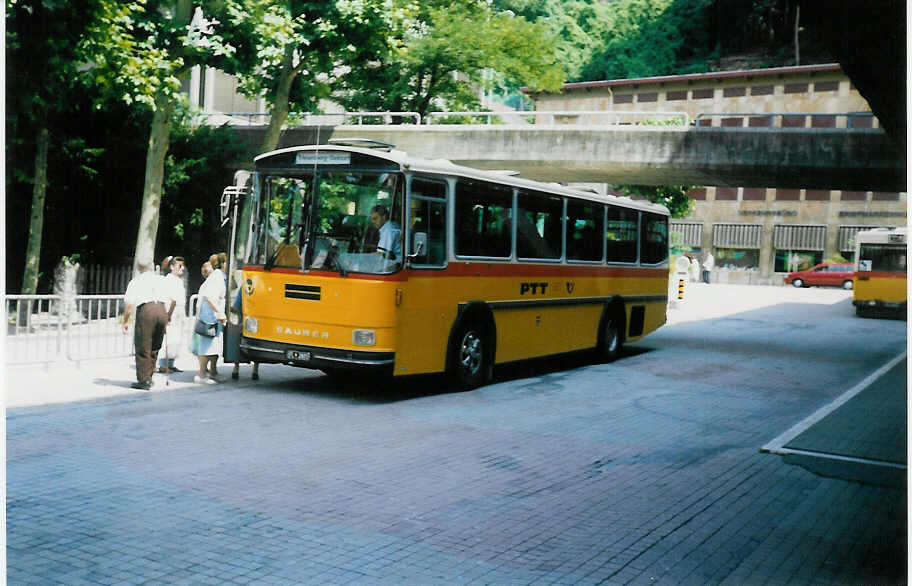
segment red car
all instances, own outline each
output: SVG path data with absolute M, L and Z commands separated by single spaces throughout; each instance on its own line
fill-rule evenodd
M 854 266 L 849 264 L 821 263 L 809 269 L 790 273 L 785 278 L 785 283 L 796 287 L 821 286 L 838 286 L 848 290 L 853 289 Z

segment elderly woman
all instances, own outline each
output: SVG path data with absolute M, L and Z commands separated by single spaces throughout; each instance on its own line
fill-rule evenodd
M 198 319 L 205 324 L 215 324 L 215 336 L 208 336 L 195 331 L 190 344 L 190 351 L 197 356 L 199 365 L 199 372 L 194 378 L 194 382 L 200 384 L 213 384 L 225 380 L 218 375 L 216 364 L 222 353 L 223 341 L 223 331 L 226 318 L 224 311 L 226 294 L 226 283 L 224 275 L 221 269 L 225 261 L 223 255 L 213 254 L 204 265 L 202 271 L 206 279 L 200 287 L 198 301 Z M 206 272 L 210 266 L 212 272 L 206 276 Z

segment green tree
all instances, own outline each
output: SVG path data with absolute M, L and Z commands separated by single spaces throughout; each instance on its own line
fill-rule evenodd
M 709 60 L 715 56 L 710 14 L 715 0 L 617 0 L 610 2 L 591 2 L 587 0 L 495 0 L 495 7 L 511 10 L 529 20 L 545 27 L 556 40 L 556 53 L 570 80 L 577 81 L 639 77 L 709 70 Z
M 219 1 L 203 2 L 197 7 L 189 0 L 161 1 L 134 0 L 127 2 L 112 0 L 98 0 L 93 13 L 88 15 L 89 27 L 80 45 L 81 56 L 87 64 L 85 77 L 103 98 L 118 97 L 127 103 L 150 108 L 153 112 L 148 141 L 140 219 L 135 248 L 134 269 L 141 258 L 153 258 L 158 230 L 165 160 L 169 146 L 172 118 L 180 93 L 181 84 L 195 65 L 215 66 L 230 73 L 235 70 L 234 47 L 226 43 L 220 33 L 220 22 L 224 22 L 224 3 Z
M 32 184 L 32 196 L 27 245 L 21 291 L 24 294 L 35 294 L 38 284 L 48 178 L 47 173 L 49 151 L 54 141 L 50 120 L 66 109 L 72 85 L 71 81 L 76 74 L 75 55 L 77 43 L 84 26 L 84 14 L 89 5 L 86 1 L 9 0 L 6 5 L 7 30 L 6 34 L 7 62 L 8 123 L 11 145 L 17 149 L 31 144 L 34 136 L 34 160 L 29 177 L 21 177 Z
M 695 186 L 679 185 L 654 186 L 644 185 L 615 185 L 609 187 L 625 196 L 645 199 L 651 202 L 663 205 L 669 210 L 672 218 L 684 218 L 690 214 L 694 205 L 694 201 L 687 193 L 696 188 Z
M 365 52 L 388 27 L 388 19 L 383 0 L 336 0 L 331 2 L 292 0 L 237 0 L 226 4 L 232 25 L 229 39 L 240 47 L 239 53 L 244 65 L 237 70 L 242 92 L 251 97 L 264 97 L 268 105 L 270 120 L 260 152 L 272 150 L 277 146 L 282 129 L 291 111 L 313 112 L 318 110 L 320 100 L 330 96 L 332 84 L 339 69 L 362 58 Z
M 350 70 L 339 78 L 340 90 L 335 97 L 349 110 L 412 111 L 424 116 L 433 106 L 459 110 L 477 106 L 477 91 L 491 82 L 485 71 L 493 71 L 507 80 L 545 91 L 557 91 L 564 81 L 563 72 L 554 55 L 550 36 L 543 26 L 533 24 L 508 12 L 494 12 L 488 2 L 473 0 L 444 1 L 438 0 L 420 2 L 401 0 L 393 2 L 391 25 L 387 37 L 365 47 L 362 58 L 350 65 Z

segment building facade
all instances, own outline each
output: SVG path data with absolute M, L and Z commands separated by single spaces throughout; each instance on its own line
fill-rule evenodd
M 713 278 L 716 282 L 780 284 L 786 272 L 807 268 L 826 259 L 841 257 L 852 261 L 855 232 L 876 227 L 903 226 L 907 224 L 907 199 L 905 193 L 803 189 L 783 189 L 772 185 L 741 187 L 703 186 L 690 192 L 696 203 L 689 218 L 672 220 L 672 246 L 680 253 L 699 257 L 711 251 L 717 263 Z M 837 64 L 830 64 L 565 84 L 560 94 L 539 94 L 535 96 L 538 111 L 684 112 L 695 125 L 754 127 L 782 127 L 875 129 L 879 126 L 867 103 Z

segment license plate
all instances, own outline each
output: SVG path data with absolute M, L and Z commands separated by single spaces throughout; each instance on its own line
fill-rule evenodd
M 309 362 L 311 358 L 311 352 L 307 351 L 286 350 L 285 354 L 287 360 L 296 361 L 300 361 Z

